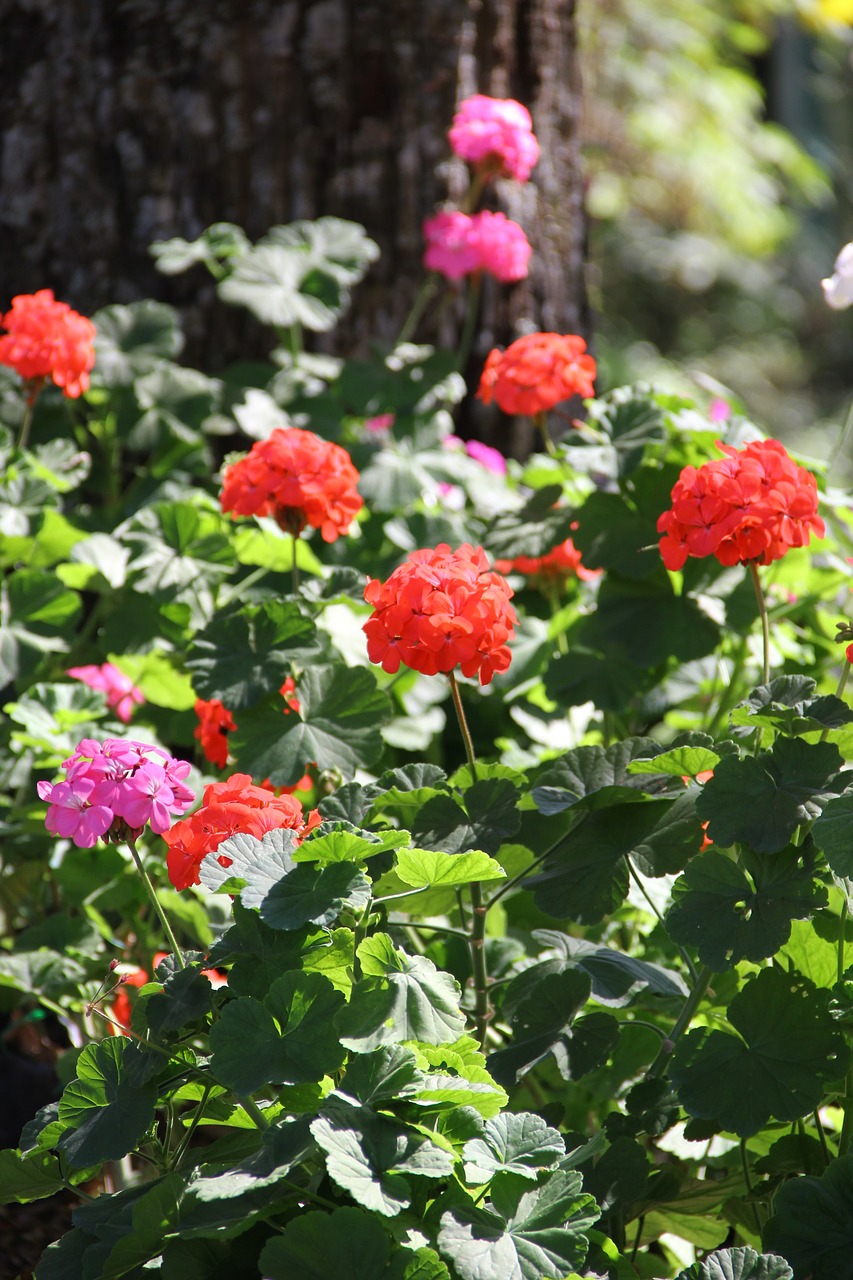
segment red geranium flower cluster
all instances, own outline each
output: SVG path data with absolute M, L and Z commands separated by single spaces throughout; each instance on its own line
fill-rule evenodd
M 199 724 L 194 731 L 194 736 L 201 746 L 202 753 L 207 761 L 219 768 L 224 768 L 227 762 L 228 753 L 227 734 L 236 730 L 237 726 L 230 712 L 219 699 L 205 700 L 196 698 L 194 710 L 199 720 Z M 284 700 L 283 714 L 300 713 L 301 705 L 295 694 L 295 682 L 293 676 L 287 676 L 279 691 Z M 301 789 L 298 783 L 292 790 Z
M 602 570 L 589 570 L 581 563 L 581 554 L 574 545 L 572 539 L 568 538 L 543 556 L 535 557 L 519 556 L 509 560 L 497 560 L 495 567 L 499 573 L 517 572 L 532 577 L 539 577 L 551 581 L 562 581 L 574 576 L 582 580 L 590 580 L 600 576 Z
M 663 535 L 658 546 L 667 569 L 680 570 L 689 556 L 700 558 L 713 555 L 725 566 L 753 562 L 766 565 L 784 556 L 789 548 L 808 545 L 812 531 L 822 538 L 825 524 L 817 514 L 818 496 L 815 477 L 792 460 L 779 440 L 770 439 L 748 443 L 741 451 L 717 441 L 725 457 L 709 461 L 698 468 L 686 466 L 672 490 L 672 508 L 661 515 L 656 528 Z
M 369 579 L 364 596 L 375 610 L 364 626 L 370 660 L 381 665 L 386 672 L 395 673 L 402 664 L 424 674 L 448 673 L 458 666 L 466 677 L 478 674 L 481 685 L 489 684 L 494 674 L 506 671 L 512 658 L 507 642 L 514 637 L 517 618 L 510 602 L 513 592 L 504 578 L 492 571 L 483 549 L 466 544 L 454 551 L 445 543 L 436 548 L 412 552 L 384 583 Z
M 225 474 L 221 499 L 221 510 L 238 515 L 273 516 L 285 532 L 299 534 L 306 525 L 319 529 L 324 540 L 330 543 L 346 533 L 364 502 L 356 489 L 359 475 L 344 448 L 299 428 L 276 428 L 267 439 L 254 443 L 248 455 L 228 468 Z
M 93 344 L 96 331 L 91 321 L 78 313 L 65 303 L 55 300 L 52 290 L 42 289 L 31 295 L 20 295 L 13 298 L 11 309 L 0 318 L 0 325 L 8 331 L 0 337 L 0 363 L 12 366 L 24 380 L 40 384 L 49 377 L 70 398 L 78 398 L 89 387 L 89 372 L 96 362 Z
M 193 814 L 173 826 L 162 835 L 168 845 L 167 868 L 170 881 L 179 890 L 199 883 L 199 867 L 204 858 L 215 851 L 225 839 L 240 832 L 260 839 L 266 831 L 285 828 L 295 831 L 301 840 L 322 821 L 316 809 L 306 816 L 299 801 L 289 794 L 276 795 L 273 791 L 253 785 L 249 774 L 233 774 L 226 782 L 211 784 L 205 789 L 202 804 Z M 218 860 L 225 867 L 230 866 L 230 859 L 222 855 Z
M 477 394 L 486 405 L 494 399 L 505 413 L 532 416 L 550 409 L 558 403 L 575 395 L 586 397 L 593 396 L 596 367 L 594 359 L 586 353 L 586 342 L 578 335 L 562 335 L 554 333 L 535 333 L 519 338 L 503 351 L 493 349 L 486 360 Z

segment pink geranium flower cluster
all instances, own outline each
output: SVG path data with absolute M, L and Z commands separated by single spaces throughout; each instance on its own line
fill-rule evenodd
M 68 669 L 65 674 L 86 684 L 89 688 L 102 692 L 105 696 L 107 707 L 115 712 L 119 719 L 126 724 L 131 720 L 134 704 L 142 704 L 145 700 L 141 690 L 134 686 L 130 678 L 108 661 L 99 666 L 93 664 Z
M 454 153 L 486 173 L 513 178 L 520 182 L 527 180 L 539 157 L 539 145 L 533 132 L 530 113 L 522 104 L 512 99 L 497 99 L 477 93 L 460 102 L 449 132 L 449 140 Z
M 49 833 L 70 839 L 79 848 L 90 848 L 100 839 L 135 839 L 147 823 L 157 835 L 167 831 L 175 818 L 188 810 L 195 801 L 195 793 L 182 782 L 190 770 L 189 762 L 176 760 L 161 748 L 131 740 L 107 739 L 102 743 L 85 738 L 62 766 L 66 773 L 65 780 L 55 783 L 42 781 L 37 784 L 38 797 L 49 802 L 45 821 Z
M 456 211 L 443 211 L 423 223 L 425 242 L 424 266 L 443 275 L 450 280 L 457 280 L 479 271 L 485 271 L 504 283 L 513 283 L 526 277 L 532 249 L 522 228 L 502 213 L 484 211 L 471 215 Z

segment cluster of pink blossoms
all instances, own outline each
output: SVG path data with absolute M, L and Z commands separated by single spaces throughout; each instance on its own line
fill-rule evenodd
M 532 129 L 532 120 L 529 112 L 522 104 L 512 99 L 498 99 L 476 93 L 461 102 L 454 117 L 449 134 L 449 140 L 454 153 L 484 172 L 512 178 L 520 182 L 527 180 L 539 157 L 539 146 Z
M 504 283 L 519 281 L 527 276 L 532 249 L 522 228 L 502 213 L 484 211 L 471 215 L 458 211 L 443 211 L 423 223 L 425 242 L 424 266 L 443 275 L 449 280 L 457 280 L 479 271 L 485 271 Z
M 105 694 L 107 708 L 115 711 L 118 718 L 124 723 L 129 723 L 132 717 L 134 705 L 141 705 L 145 701 L 144 696 L 131 680 L 112 663 L 106 662 L 100 665 L 93 664 L 67 669 L 65 674 L 84 683 L 90 688 Z
M 85 738 L 62 766 L 66 773 L 65 780 L 57 783 L 42 781 L 37 784 L 38 797 L 49 802 L 45 822 L 50 833 L 72 840 L 77 847 L 90 848 L 101 838 L 120 840 L 135 839 L 148 823 L 156 835 L 170 829 L 175 817 L 185 813 L 195 802 L 195 793 L 183 783 L 190 770 L 189 762 L 176 760 L 161 748 L 131 740 L 108 739 L 101 743 Z

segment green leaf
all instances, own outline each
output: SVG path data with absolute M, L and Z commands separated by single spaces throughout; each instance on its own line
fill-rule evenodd
M 853 878 L 853 804 L 853 794 L 845 794 L 829 800 L 817 818 L 811 831 L 815 845 L 824 852 L 828 864 L 832 871 L 843 878 Z
M 162 992 L 151 995 L 138 1002 L 134 1010 L 134 1027 L 138 1018 L 143 1019 L 152 1035 L 163 1035 L 180 1029 L 189 1023 L 195 1022 L 211 1012 L 213 1007 L 211 982 L 201 973 L 201 966 L 188 965 L 185 969 L 176 971 L 165 983 Z
M 733 967 L 742 960 L 758 961 L 774 955 L 789 939 L 793 919 L 805 919 L 827 903 L 827 891 L 813 879 L 813 858 L 801 866 L 802 846 L 764 857 L 744 851 L 742 867 L 715 849 L 710 849 L 690 862 L 681 880 L 673 887 L 673 903 L 665 918 L 667 930 L 676 942 L 696 948 L 702 962 L 717 973 Z
M 628 738 L 605 749 L 597 745 L 578 747 L 551 763 L 538 777 L 532 793 L 533 799 L 540 811 L 550 815 L 578 805 L 585 809 L 608 808 L 618 801 L 624 803 L 640 802 L 645 799 L 643 778 L 633 778 L 632 762 L 639 760 L 645 765 L 661 752 L 660 744 L 651 738 Z
M 417 1068 L 416 1058 L 412 1050 L 396 1046 L 385 1046 L 372 1052 L 363 1054 L 350 1060 L 342 1083 L 336 1091 L 366 1106 L 407 1097 L 416 1093 L 423 1085 L 425 1077 Z
M 798 1277 L 810 1276 L 815 1280 L 850 1280 L 853 1275 L 853 1157 L 845 1155 L 832 1161 L 821 1177 L 799 1177 L 783 1183 L 776 1191 L 773 1214 L 766 1223 L 762 1235 L 763 1246 L 782 1254 Z
M 757 1132 L 771 1117 L 788 1122 L 801 1117 L 819 1105 L 825 1080 L 843 1075 L 850 1055 L 843 1036 L 828 1012 L 829 994 L 795 973 L 787 974 L 776 968 L 761 970 L 733 999 L 727 1016 L 737 1035 L 701 1027 L 688 1034 L 677 1046 L 670 1071 L 682 1104 L 691 1115 L 713 1121 L 720 1127 L 746 1137 Z
M 272 983 L 264 1003 L 250 997 L 241 997 L 225 1005 L 210 1032 L 213 1071 L 217 1079 L 240 1095 L 248 1095 L 268 1082 L 294 1084 L 319 1080 L 340 1066 L 345 1056 L 335 1031 L 334 1018 L 345 1003 L 342 996 L 321 973 L 285 973 Z
M 294 544 L 292 536 L 283 532 L 271 518 L 256 517 L 252 523 L 238 526 L 232 536 L 235 556 L 241 565 L 264 567 L 277 572 L 292 572 Z M 312 550 L 306 538 L 301 537 L 296 540 L 296 563 L 299 570 L 312 575 L 321 575 L 325 569 Z
M 459 1009 L 460 990 L 455 978 L 439 971 L 427 957 L 408 954 L 394 947 L 388 935 L 376 934 L 359 944 L 358 955 L 364 976 L 354 986 L 350 1003 L 338 1016 L 338 1026 L 342 1045 L 356 1052 L 366 1052 L 382 1046 L 411 1040 L 440 1045 L 455 1041 L 465 1030 L 465 1020 Z
M 590 996 L 590 981 L 588 975 L 575 968 L 543 974 L 524 998 L 515 1006 L 511 1020 L 513 1039 L 511 1045 L 488 1056 L 488 1067 L 499 1083 L 509 1086 L 519 1080 L 548 1056 L 552 1055 L 564 1080 L 578 1079 L 603 1064 L 615 1048 L 619 1035 L 619 1024 L 608 1014 L 594 1013 L 576 1020 L 576 1016 Z
M 715 769 L 721 757 L 714 751 L 706 747 L 689 747 L 685 746 L 663 752 L 652 759 L 636 759 L 629 762 L 627 768 L 628 774 L 665 774 L 683 777 L 686 776 L 695 778 L 699 773 Z
M 697 1262 L 680 1272 L 675 1280 L 792 1280 L 793 1273 L 786 1260 L 776 1254 L 758 1254 L 749 1247 L 716 1250 L 706 1256 L 703 1261 Z
M 510 780 L 494 778 L 475 783 L 465 791 L 464 803 L 450 795 L 440 795 L 427 800 L 415 817 L 411 828 L 414 839 L 425 848 L 454 854 L 472 850 L 480 850 L 494 855 L 501 845 L 520 829 L 521 821 L 517 808 L 518 790 Z
M 292 668 L 293 661 L 315 650 L 317 646 L 316 628 L 295 603 L 271 600 L 257 606 L 247 605 L 238 612 L 227 615 L 218 614 L 210 624 L 196 636 L 188 652 L 186 664 L 198 696 L 207 699 L 218 698 L 233 713 L 255 705 L 265 696 L 277 692 Z
M 50 1196 L 61 1190 L 65 1184 L 59 1161 L 52 1152 L 36 1150 L 23 1155 L 20 1150 L 5 1149 L 0 1152 L 0 1205 L 12 1202 L 25 1203 Z
M 240 900 L 244 907 L 258 910 L 262 921 L 277 929 L 292 930 L 308 923 L 330 925 L 345 907 L 358 911 L 363 910 L 370 898 L 370 883 L 358 867 L 349 862 L 339 862 L 326 865 L 294 861 L 295 835 L 287 829 L 277 829 L 265 833 L 261 840 L 246 834 L 233 835 L 219 845 L 216 858 L 204 858 L 199 873 L 203 884 L 211 890 L 229 892 L 238 885 Z M 220 857 L 228 857 L 232 863 L 227 867 L 222 867 Z
M 509 1016 L 521 1001 L 531 994 L 534 986 L 547 973 L 578 969 L 587 974 L 591 982 L 591 993 L 596 1002 L 617 1007 L 626 1005 L 643 992 L 650 992 L 656 995 L 682 998 L 688 994 L 688 990 L 680 976 L 675 972 L 607 947 L 555 931 L 540 929 L 533 932 L 536 941 L 558 953 L 553 959 L 541 959 L 514 976 L 507 986 L 503 999 L 503 1010 Z
M 108 659 L 133 681 L 143 694 L 147 702 L 177 711 L 191 709 L 194 705 L 196 696 L 188 676 L 179 667 L 180 657 L 162 652 L 152 651 L 143 655 L 127 654 L 109 654 Z
M 99 310 L 92 318 L 97 330 L 95 343 L 96 359 L 94 380 L 108 387 L 129 387 L 137 376 L 157 367 L 163 360 L 170 360 L 180 353 L 183 343 L 176 310 L 165 304 L 148 299 L 124 305 L 112 305 Z
M 505 878 L 506 874 L 498 862 L 481 851 L 458 854 L 453 854 L 417 849 L 405 848 L 397 851 L 395 871 L 399 879 L 405 884 L 415 887 L 439 886 L 444 887 L 456 887 L 476 882 L 493 881 Z
M 615 1139 L 593 1167 L 584 1175 L 584 1187 L 594 1198 L 604 1212 L 612 1212 L 616 1209 L 623 1209 L 645 1197 L 651 1169 L 646 1152 L 636 1140 L 625 1135 Z
M 522 1280 L 560 1280 L 583 1263 L 589 1244 L 587 1233 L 600 1215 L 592 1197 L 582 1193 L 580 1174 L 558 1172 L 552 1174 L 544 1185 L 533 1189 L 522 1179 L 510 1178 L 492 1189 L 492 1201 L 481 1208 L 471 1205 L 456 1205 L 442 1215 L 438 1239 L 438 1251 L 452 1263 L 462 1280 L 506 1280 L 510 1276 Z
M 315 762 L 319 770 L 336 768 L 350 778 L 358 768 L 368 767 L 378 759 L 383 749 L 381 727 L 391 711 L 388 696 L 377 687 L 376 678 L 371 670 L 335 665 L 311 665 L 300 674 L 298 693 L 301 709 L 298 717 L 292 714 L 284 719 L 267 705 L 241 714 L 237 731 L 232 736 L 232 746 L 241 768 L 257 777 L 268 777 L 274 785 L 290 785 L 303 775 L 306 762 Z
M 484 532 L 482 542 L 485 549 L 495 558 L 525 556 L 538 557 L 544 555 L 571 536 L 576 517 L 571 509 L 554 507 L 562 497 L 562 485 L 554 484 L 536 490 L 519 510 L 504 513 L 495 517 Z
M 566 1153 L 565 1143 L 559 1131 L 550 1127 L 540 1116 L 532 1113 L 506 1113 L 487 1120 L 482 1137 L 470 1140 L 464 1145 L 465 1179 L 469 1184 L 486 1184 L 499 1172 L 508 1172 L 535 1182 L 541 1170 L 555 1165 Z
M 205 229 L 196 240 L 189 242 L 177 236 L 166 241 L 155 241 L 149 247 L 149 252 L 155 260 L 157 269 L 164 274 L 171 275 L 182 273 L 194 265 L 202 263 L 215 270 L 221 261 L 240 256 L 250 248 L 250 242 L 242 228 L 232 223 L 218 222 Z
M 310 1126 L 312 1134 L 326 1155 L 326 1165 L 329 1177 L 363 1207 L 387 1217 L 395 1216 L 412 1204 L 411 1177 L 421 1177 L 436 1180 L 451 1176 L 454 1166 L 453 1156 L 414 1129 L 372 1112 L 366 1107 L 350 1104 L 344 1098 L 329 1098 L 320 1115 Z
M 303 1211 L 288 1222 L 281 1233 L 266 1244 L 260 1256 L 260 1269 L 268 1280 L 364 1280 L 403 1280 L 405 1266 L 413 1261 L 413 1254 L 394 1247 L 388 1233 L 375 1215 L 354 1207 L 342 1207 L 331 1212 Z M 424 1280 L 433 1280 L 434 1273 L 428 1272 Z M 413 1275 L 410 1280 L 421 1280 L 420 1276 Z
M 233 572 L 233 556 L 226 533 L 224 517 L 217 513 L 196 508 L 188 503 L 155 503 L 139 511 L 121 533 L 122 541 L 130 545 L 133 552 L 127 578 L 136 591 L 145 594 L 163 594 L 169 599 L 196 600 L 200 588 Z
M 258 243 L 280 245 L 297 250 L 311 265 L 344 285 L 351 285 L 360 282 L 369 265 L 379 258 L 380 252 L 378 245 L 368 237 L 364 227 L 358 223 L 332 216 L 323 216 L 313 220 L 303 220 L 271 228 Z
M 813 679 L 800 675 L 788 675 L 778 677 L 752 691 L 746 701 L 737 705 L 731 713 L 731 724 L 738 726 L 761 726 L 792 735 L 840 727 L 853 721 L 853 711 L 839 698 L 833 695 L 812 697 L 817 684 Z
M 308 258 L 298 251 L 279 244 L 258 244 L 239 258 L 230 275 L 217 285 L 219 297 L 230 304 L 245 306 L 260 322 L 279 327 L 301 325 L 308 330 L 324 332 L 332 329 L 350 301 L 347 290 L 328 275 L 316 270 Z
M 113 1037 L 85 1047 L 77 1061 L 77 1079 L 69 1084 L 60 1099 L 59 1118 L 67 1127 L 57 1145 L 63 1156 L 73 1167 L 80 1168 L 120 1159 L 137 1146 L 153 1122 L 157 1091 L 150 1085 L 135 1087 L 126 1081 L 122 1058 L 129 1042 L 120 1037 Z
M 817 818 L 827 801 L 844 790 L 847 775 L 839 774 L 843 761 L 836 747 L 828 743 L 807 743 L 800 739 L 778 738 L 770 751 L 761 752 L 755 757 L 725 757 L 715 769 L 714 777 L 705 784 L 697 801 L 698 816 L 708 821 L 708 834 L 715 844 L 726 847 L 743 841 L 759 852 L 778 852 L 788 844 L 796 828 Z

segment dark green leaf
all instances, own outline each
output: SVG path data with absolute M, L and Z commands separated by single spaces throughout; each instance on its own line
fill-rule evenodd
M 316 648 L 316 627 L 294 602 L 270 600 L 257 606 L 246 605 L 238 612 L 223 616 L 219 614 L 194 640 L 189 650 L 186 663 L 197 695 L 206 699 L 219 699 L 233 713 L 255 705 L 268 694 L 277 693 L 284 679 L 292 671 L 292 663 Z
M 582 746 L 574 749 L 550 764 L 538 777 L 532 793 L 537 806 L 543 813 L 550 814 L 579 805 L 584 809 L 609 808 L 616 802 L 629 803 L 643 801 L 646 781 L 633 775 L 632 762 L 639 760 L 645 765 L 649 760 L 661 753 L 661 745 L 652 738 L 629 738 L 605 748 L 596 745 Z
M 176 310 L 165 304 L 148 299 L 124 305 L 114 305 L 103 308 L 92 317 L 97 333 L 95 344 L 96 362 L 94 380 L 108 387 L 129 387 L 138 375 L 146 373 L 164 361 L 172 359 L 180 353 L 183 343 Z
M 65 1090 L 59 1104 L 59 1117 L 68 1127 L 58 1142 L 58 1148 L 72 1167 L 80 1168 L 122 1158 L 139 1143 L 153 1122 L 157 1091 L 149 1085 L 137 1087 L 127 1082 L 122 1061 L 128 1041 L 120 1037 L 113 1037 L 85 1047 L 77 1061 L 77 1077 Z
M 341 1065 L 344 1055 L 335 1031 L 334 1018 L 344 1003 L 343 997 L 321 974 L 285 973 L 272 984 L 264 1003 L 249 997 L 240 998 L 225 1005 L 210 1032 L 213 1071 L 219 1080 L 239 1094 L 247 1095 L 268 1082 L 291 1084 L 317 1081 Z
M 423 848 L 455 853 L 471 850 L 480 850 L 493 855 L 519 828 L 521 820 L 517 811 L 518 789 L 507 779 L 486 779 L 471 786 L 465 793 L 464 804 L 449 795 L 439 795 L 427 801 L 415 816 L 411 829 L 413 837 Z
M 770 750 L 753 757 L 726 756 L 716 768 L 714 775 L 704 786 L 697 802 L 698 817 L 708 820 L 708 834 L 715 844 L 726 847 L 742 841 L 758 852 L 777 852 L 787 845 L 797 827 L 815 819 L 829 799 L 844 790 L 847 775 L 840 774 L 842 759 L 836 747 L 828 743 L 808 743 L 802 740 L 778 738 Z
M 774 1254 L 758 1254 L 749 1247 L 716 1250 L 698 1262 L 680 1272 L 676 1280 L 792 1280 L 793 1273 L 784 1258 Z
M 494 518 L 483 535 L 483 546 L 493 557 L 542 556 L 571 536 L 575 515 L 571 509 L 555 507 L 562 497 L 562 486 L 555 484 L 536 490 L 519 510 L 505 513 Z
M 747 1137 L 761 1129 L 770 1117 L 787 1122 L 802 1117 L 820 1103 L 824 1081 L 844 1074 L 850 1054 L 843 1037 L 828 1011 L 829 993 L 818 989 L 807 979 L 775 969 L 763 969 L 736 995 L 729 1008 L 729 1021 L 738 1034 L 700 1028 L 688 1034 L 675 1051 L 671 1073 L 683 1106 L 691 1115 L 710 1120 L 723 1128 Z
M 383 749 L 381 727 L 391 711 L 388 696 L 378 688 L 373 672 L 365 668 L 350 668 L 337 664 L 310 666 L 300 674 L 298 693 L 301 709 L 298 717 L 292 714 L 284 719 L 273 709 L 264 705 L 241 716 L 231 742 L 240 766 L 255 777 L 268 777 L 274 785 L 290 785 L 302 777 L 307 762 L 315 762 L 319 770 L 337 768 L 350 777 L 359 767 L 368 767 L 378 759 Z
M 396 1249 L 381 1222 L 375 1215 L 353 1207 L 342 1207 L 331 1212 L 303 1211 L 286 1225 L 282 1233 L 268 1242 L 261 1255 L 260 1264 L 263 1275 L 270 1280 L 370 1280 L 402 1280 L 404 1265 L 412 1260 L 410 1252 Z M 389 1265 L 393 1253 L 397 1265 Z
M 673 891 L 674 902 L 666 916 L 666 927 L 675 942 L 696 947 L 701 961 L 715 972 L 723 972 L 745 959 L 755 962 L 773 956 L 789 939 L 792 920 L 808 918 L 828 901 L 825 888 L 814 881 L 811 858 L 806 866 L 801 865 L 802 848 L 791 848 L 771 857 L 744 854 L 744 868 L 713 848 L 691 861 Z
M 785 1182 L 776 1192 L 773 1215 L 766 1222 L 762 1237 L 764 1247 L 780 1252 L 790 1264 L 798 1278 L 809 1276 L 816 1280 L 850 1280 L 853 1275 L 853 1157 L 845 1154 L 832 1162 L 821 1177 L 801 1177 Z

